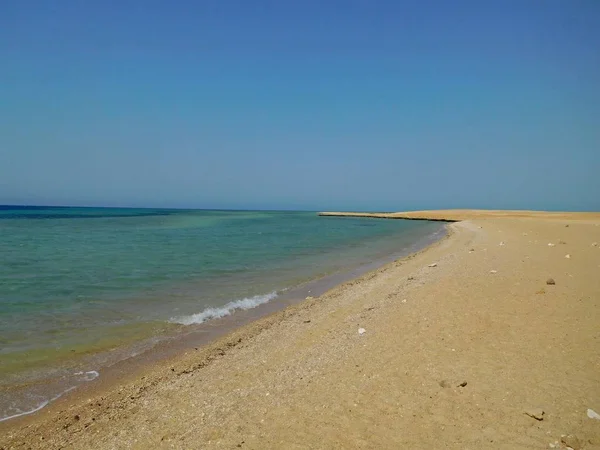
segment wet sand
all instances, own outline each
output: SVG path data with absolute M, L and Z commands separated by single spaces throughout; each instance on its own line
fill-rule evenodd
M 132 373 L 119 382 L 54 405 L 35 417 L 0 424 L 0 448 L 511 448 L 548 448 L 565 440 L 581 448 L 600 448 L 600 420 L 587 418 L 587 408 L 600 412 L 600 214 L 504 214 L 465 211 L 444 215 L 433 211 L 431 218 L 464 221 L 448 225 L 452 235 L 423 251 L 387 265 L 308 300 L 247 325 L 209 345 L 185 351 L 171 359 Z M 542 421 L 525 414 L 533 409 L 543 410 Z

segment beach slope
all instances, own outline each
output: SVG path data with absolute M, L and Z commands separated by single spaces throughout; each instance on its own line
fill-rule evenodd
M 600 214 L 462 211 L 394 214 L 449 221 L 449 237 L 420 252 L 344 284 L 315 299 L 310 299 L 238 330 L 206 348 L 194 349 L 96 394 L 56 404 L 40 415 L 18 422 L 0 424 L 0 448 L 259 448 L 399 448 L 522 449 L 559 447 L 600 448 L 600 420 L 588 418 L 588 409 L 600 412 Z

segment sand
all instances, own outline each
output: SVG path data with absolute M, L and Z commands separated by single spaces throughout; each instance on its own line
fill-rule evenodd
M 600 421 L 586 416 L 587 408 L 600 412 L 600 214 L 505 214 L 462 211 L 445 215 L 436 212 L 420 213 L 439 219 L 466 220 L 448 225 L 452 235 L 421 252 L 388 265 L 335 288 L 320 297 L 306 301 L 244 327 L 213 344 L 136 373 L 114 385 L 60 402 L 27 419 L 0 424 L 0 448 L 197 448 L 296 449 L 312 448 L 525 449 L 573 446 L 587 449 L 600 448 Z

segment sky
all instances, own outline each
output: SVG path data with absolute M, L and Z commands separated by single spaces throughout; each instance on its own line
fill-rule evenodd
M 600 1 L 554 0 L 359 1 L 133 0 L 87 2 L 68 0 L 5 0 L 0 3 L 0 204 L 65 205 L 255 209 L 364 210 L 384 211 L 437 208 L 496 208 L 600 211 Z

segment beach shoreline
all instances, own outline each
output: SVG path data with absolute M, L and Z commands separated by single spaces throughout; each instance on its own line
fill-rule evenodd
M 372 447 L 395 448 L 400 444 L 424 449 L 442 441 L 452 448 L 530 448 L 560 440 L 560 434 L 575 434 L 589 449 L 600 445 L 598 424 L 585 416 L 585 407 L 600 409 L 600 388 L 596 378 L 598 357 L 597 332 L 599 282 L 594 275 L 600 265 L 600 249 L 592 244 L 600 240 L 600 215 L 574 214 L 551 217 L 486 217 L 479 212 L 461 222 L 449 224 L 449 235 L 420 251 L 337 286 L 321 296 L 303 301 L 240 328 L 204 347 L 189 350 L 171 360 L 158 362 L 145 372 L 132 373 L 118 383 L 73 399 L 60 400 L 34 416 L 0 423 L 0 448 L 57 448 L 63 446 L 81 448 L 209 447 L 288 448 Z M 531 419 L 523 410 L 543 407 L 544 420 Z M 546 285 L 550 276 L 557 283 Z M 544 370 L 551 363 L 553 373 Z
M 15 417 L 0 421 L 0 430 L 28 423 L 43 414 L 51 414 L 55 408 L 76 403 L 82 398 L 98 395 L 134 376 L 152 369 L 157 364 L 167 364 L 178 359 L 180 354 L 192 348 L 206 347 L 215 344 L 219 347 L 219 342 L 230 334 L 239 330 L 243 334 L 243 328 L 255 322 L 298 304 L 311 297 L 318 297 L 330 290 L 351 280 L 358 278 L 391 262 L 420 252 L 448 236 L 448 229 L 441 226 L 437 231 L 419 238 L 410 244 L 362 265 L 349 268 L 307 281 L 277 293 L 276 299 L 245 310 L 240 310 L 220 318 L 211 319 L 203 323 L 185 326 L 181 325 L 170 333 L 146 339 L 154 344 L 144 344 L 145 341 L 137 342 L 118 348 L 119 353 L 124 355 L 108 365 L 100 366 L 93 364 L 94 355 L 89 356 L 86 365 L 92 368 L 97 377 L 89 382 L 63 388 L 59 393 L 49 392 L 43 405 L 30 412 L 25 412 Z M 37 386 L 42 388 L 46 380 L 36 381 Z M 49 379 L 50 384 L 56 380 Z M 142 350 L 129 350 L 138 348 Z

